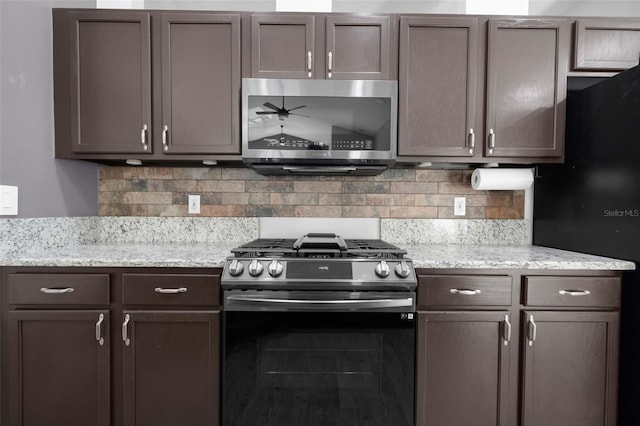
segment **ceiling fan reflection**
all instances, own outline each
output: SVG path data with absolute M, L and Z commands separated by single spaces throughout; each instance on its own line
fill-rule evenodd
M 302 105 L 289 109 L 285 109 L 285 101 L 283 95 L 282 100 L 282 107 L 279 107 L 269 102 L 267 102 L 262 105 L 274 111 L 259 111 L 255 113 L 258 115 L 272 115 L 277 114 L 279 120 L 283 121 L 291 115 L 301 116 L 309 118 L 310 116 L 291 112 L 306 107 L 306 105 Z

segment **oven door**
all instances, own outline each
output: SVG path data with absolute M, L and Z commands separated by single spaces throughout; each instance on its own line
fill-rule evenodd
M 224 322 L 223 426 L 289 426 L 293 425 L 414 426 L 414 395 L 415 331 L 414 308 L 397 306 L 414 300 L 414 293 L 366 294 L 368 302 L 360 304 L 346 301 L 345 292 L 327 292 L 318 300 L 318 292 L 225 291 L 225 309 Z M 235 300 L 235 308 L 230 307 L 229 296 L 240 298 L 241 294 L 249 302 Z M 289 293 L 285 299 L 282 293 Z

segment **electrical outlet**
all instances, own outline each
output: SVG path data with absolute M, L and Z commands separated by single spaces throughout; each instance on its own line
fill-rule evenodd
M 16 186 L 0 185 L 0 215 L 18 215 L 18 187 Z
M 455 197 L 454 200 L 454 215 L 457 216 L 465 216 L 466 212 L 466 201 L 465 197 Z
M 188 213 L 193 214 L 199 214 L 200 212 L 200 195 L 189 195 L 188 198 Z

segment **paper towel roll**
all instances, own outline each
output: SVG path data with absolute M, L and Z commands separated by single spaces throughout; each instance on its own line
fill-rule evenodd
M 502 168 L 486 169 L 477 169 L 472 173 L 471 180 L 472 188 L 476 190 L 524 190 L 530 187 L 534 181 L 532 169 L 506 169 Z

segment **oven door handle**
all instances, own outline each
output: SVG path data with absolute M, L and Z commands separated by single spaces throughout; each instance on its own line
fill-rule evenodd
M 281 311 L 298 310 L 321 311 L 354 311 L 358 310 L 365 311 L 413 311 L 415 308 L 415 301 L 413 297 L 388 298 L 358 299 L 322 299 L 318 300 L 310 299 L 294 299 L 251 296 L 229 295 L 225 301 L 225 310 L 260 311 Z

